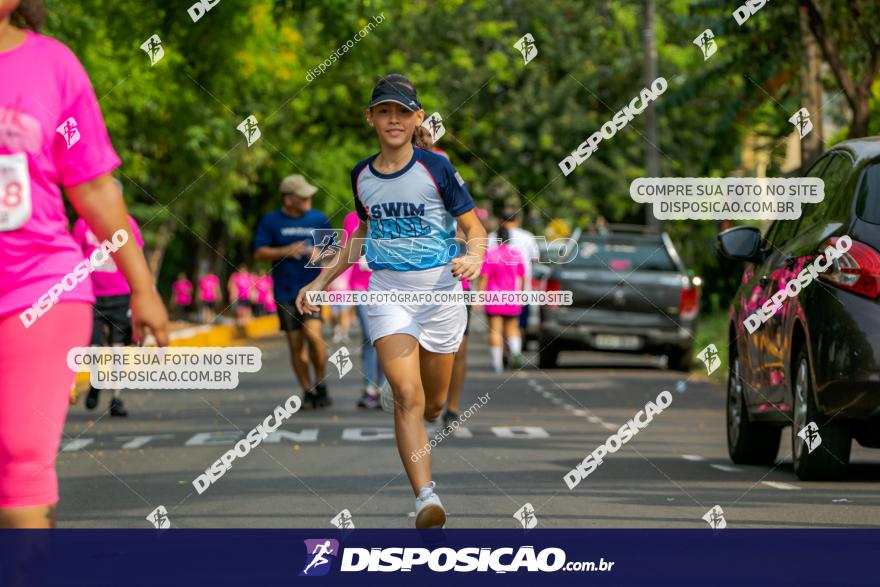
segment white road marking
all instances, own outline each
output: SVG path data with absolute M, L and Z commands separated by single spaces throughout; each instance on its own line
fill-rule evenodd
M 710 464 L 711 467 L 724 472 L 740 472 L 741 469 L 734 467 L 726 465 L 718 464 Z
M 602 425 L 605 428 L 609 430 L 616 430 L 620 427 L 613 424 L 607 422 L 603 422 Z
M 542 427 L 520 426 L 513 426 L 511 427 L 491 427 L 491 431 L 499 438 L 546 438 L 550 436 Z
M 75 439 L 65 444 L 62 449 L 63 452 L 77 451 L 85 447 L 94 442 L 94 438 L 78 438 L 80 439 Z
M 601 421 L 598 417 L 590 415 L 590 416 L 587 417 L 588 421 L 592 423 L 600 423 Z
M 686 460 L 694 462 L 702 461 L 706 460 L 704 458 L 698 455 L 694 455 L 686 454 L 685 455 L 681 455 L 682 458 Z
M 573 412 L 574 415 L 579 416 L 587 416 L 587 411 L 582 409 L 575 409 Z
M 786 483 L 782 482 L 768 481 L 761 481 L 761 483 L 770 487 L 782 490 L 798 490 L 802 488 Z

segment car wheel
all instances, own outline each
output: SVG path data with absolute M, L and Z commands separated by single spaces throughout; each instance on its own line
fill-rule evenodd
M 731 344 L 731 352 L 728 370 L 727 406 L 726 410 L 728 450 L 731 460 L 736 464 L 769 465 L 775 461 L 780 445 L 782 428 L 781 427 L 750 421 L 745 399 L 745 384 L 742 377 L 741 363 L 735 351 L 735 346 Z
M 542 340 L 539 343 L 539 368 L 543 369 L 554 368 L 557 366 L 558 361 L 558 357 L 560 350 L 558 344 L 554 342 L 546 342 Z
M 795 364 L 795 373 L 793 379 L 793 421 L 791 429 L 792 451 L 794 470 L 800 480 L 832 479 L 841 476 L 846 469 L 850 459 L 852 439 L 845 425 L 828 418 L 820 413 L 815 401 L 815 393 L 806 348 L 799 350 Z M 805 440 L 797 434 L 810 423 L 815 423 L 821 442 L 811 453 Z
M 671 370 L 689 372 L 693 361 L 693 347 L 688 347 L 684 349 L 676 348 L 668 350 L 667 355 L 668 361 L 666 366 Z

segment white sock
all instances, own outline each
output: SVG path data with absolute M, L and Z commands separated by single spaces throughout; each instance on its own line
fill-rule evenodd
M 517 355 L 521 354 L 521 338 L 518 336 L 514 337 L 509 337 L 507 341 L 509 349 L 512 355 Z
M 503 367 L 502 357 L 503 351 L 501 346 L 494 347 L 490 347 L 490 352 L 492 365 L 494 369 L 499 369 Z

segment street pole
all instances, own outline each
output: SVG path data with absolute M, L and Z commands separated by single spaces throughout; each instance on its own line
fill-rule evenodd
M 657 77 L 657 55 L 654 28 L 654 0 L 643 0 L 643 17 L 644 87 L 650 88 L 653 82 Z M 653 101 L 644 112 L 645 126 L 645 168 L 647 177 L 660 177 L 660 153 L 658 145 L 658 134 L 656 110 Z M 652 213 L 653 208 L 649 205 L 645 205 L 645 224 L 650 227 L 660 229 L 661 223 Z

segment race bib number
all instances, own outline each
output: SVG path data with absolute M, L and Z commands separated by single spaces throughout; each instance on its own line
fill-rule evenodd
M 10 231 L 20 228 L 30 218 L 32 209 L 29 173 L 26 153 L 17 153 L 9 155 L 0 155 L 0 231 Z

